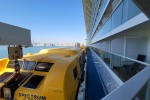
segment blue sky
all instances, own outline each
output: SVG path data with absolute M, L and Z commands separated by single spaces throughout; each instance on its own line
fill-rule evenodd
M 0 22 L 2 22 L 30 29 L 31 31 L 32 40 L 36 41 L 47 42 L 84 42 L 86 37 L 85 27 L 83 11 L 82 2 L 82 0 L 0 0 L 1 1 L 0 6 Z

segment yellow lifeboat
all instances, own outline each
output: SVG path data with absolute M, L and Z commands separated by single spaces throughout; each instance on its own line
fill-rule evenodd
M 25 100 L 75 100 L 80 82 L 84 64 L 84 55 L 83 50 L 79 49 L 78 50 L 61 48 L 62 49 L 45 49 L 36 54 L 30 54 L 26 55 L 21 59 L 19 61 L 20 69 L 20 77 L 19 79 L 15 79 L 15 75 L 13 67 L 8 68 L 8 64 L 9 66 L 11 61 L 7 59 L 3 60 L 0 60 L 0 64 L 4 66 L 0 69 L 1 76 L 0 74 L 0 89 L 1 93 L 0 98 L 3 99 Z

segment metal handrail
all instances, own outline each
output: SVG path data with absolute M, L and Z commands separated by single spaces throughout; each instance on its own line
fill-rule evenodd
M 148 81 L 150 78 L 150 72 L 149 74 L 150 70 L 150 67 L 147 67 L 144 69 L 136 75 L 132 77 L 132 78 L 125 82 L 125 84 L 124 84 L 117 89 L 112 92 L 103 98 L 102 100 L 132 100 L 137 94 L 141 89 Z
M 137 60 L 127 57 L 114 53 L 110 53 L 120 57 L 133 61 L 147 66 L 150 66 L 150 64 Z

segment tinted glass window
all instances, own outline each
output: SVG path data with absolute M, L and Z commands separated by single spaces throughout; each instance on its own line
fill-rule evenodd
M 7 68 L 14 68 L 15 64 L 14 61 L 9 61 L 9 64 L 8 62 Z M 18 62 L 21 69 L 22 67 L 23 61 L 22 60 L 18 60 Z
M 141 12 L 139 8 L 134 4 L 132 0 L 128 0 L 128 19 L 130 19 L 137 15 Z M 125 0 L 125 1 L 126 1 L 127 0 Z
M 142 11 L 134 4 L 132 0 L 124 0 L 123 3 L 124 7 L 123 5 L 123 22 L 125 22 L 137 15 Z
M 80 68 L 82 68 L 82 57 L 79 58 Z
M 36 62 L 34 61 L 24 61 L 24 65 L 23 69 L 26 70 L 33 70 L 35 66 Z
M 77 68 L 76 66 L 73 70 L 74 79 L 76 79 L 78 74 L 77 69 Z
M 44 76 L 34 75 L 29 79 L 29 80 L 24 86 L 24 87 L 29 88 L 30 88 L 34 89 L 38 87 L 42 80 L 43 80 Z
M 112 29 L 116 28 L 117 27 L 122 24 L 122 13 L 123 15 L 122 10 L 123 4 L 120 4 L 119 6 L 115 11 L 112 16 Z
M 113 0 L 112 5 L 113 10 L 115 10 L 117 6 L 121 1 L 122 0 Z
M 23 63 L 24 62 L 20 60 L 19 62 L 18 60 L 20 68 L 22 68 Z
M 0 82 L 3 82 L 14 73 L 11 72 L 6 72 L 0 75 Z
M 123 23 L 127 21 L 128 19 L 128 0 L 124 0 L 123 3 L 123 20 L 122 18 Z
M 37 65 L 35 69 L 37 71 L 39 71 L 48 72 L 54 63 L 48 63 L 44 62 L 41 62 L 37 63 Z
M 111 18 L 108 20 L 107 21 L 104 25 L 102 30 L 103 30 L 102 36 L 103 35 L 104 35 L 111 31 Z

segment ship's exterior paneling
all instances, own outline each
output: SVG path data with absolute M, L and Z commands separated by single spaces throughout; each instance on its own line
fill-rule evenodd
M 123 24 L 129 20 L 133 18 L 142 12 L 141 11 L 135 4 L 134 4 L 132 0 L 93 0 L 92 3 L 92 7 L 91 18 L 89 22 L 90 25 L 89 30 L 87 33 L 89 35 L 87 35 L 88 37 L 86 38 L 90 39 L 88 44 L 90 44 L 99 41 L 101 36 L 103 36 L 110 32 L 119 26 Z M 88 17 L 85 17 L 85 19 L 88 19 Z M 86 0 L 82 0 L 84 1 Z M 98 37 L 100 38 L 97 38 Z
M 102 20 L 103 23 L 103 24 L 97 27 L 100 27 L 98 31 L 97 29 L 95 32 L 95 36 L 92 37 L 94 38 L 91 38 L 91 42 L 89 43 L 93 43 L 99 40 L 100 39 L 96 39 L 93 37 L 97 37 L 96 35 L 97 33 L 99 37 L 103 36 L 110 32 L 119 26 L 123 24 L 129 20 L 133 18 L 137 15 L 141 13 L 141 12 L 135 5 L 131 0 L 125 0 L 121 2 L 114 11 L 113 11 L 109 17 L 110 18 L 104 19 L 103 19 L 99 22 L 100 24 Z M 103 20 L 105 20 L 105 22 L 104 24 Z M 107 7 L 109 7 L 108 5 Z
M 115 83 L 112 82 L 116 81 L 118 83 L 117 79 L 125 84 L 124 82 L 128 81 L 141 72 L 148 66 L 150 65 L 150 52 L 149 54 L 150 48 L 150 22 L 148 18 L 143 11 L 143 10 L 138 7 L 133 1 L 134 0 L 91 0 L 92 4 L 91 17 L 92 15 L 91 19 L 88 24 L 90 24 L 89 29 L 89 31 L 87 31 L 87 44 L 90 48 L 90 50 L 94 52 L 100 60 L 100 62 L 99 63 L 96 59 L 94 62 L 98 63 L 100 68 L 106 67 L 104 68 L 107 68 L 102 71 L 101 72 L 98 68 L 97 72 L 100 73 L 100 77 L 107 74 L 103 72 L 109 72 L 107 73 L 113 77 L 109 78 L 110 82 L 106 81 L 105 78 L 103 80 L 105 84 L 105 87 L 110 86 L 111 89 Z M 143 99 L 144 97 L 145 96 L 140 97 L 138 94 L 136 97 L 131 96 L 134 98 Z M 112 91 L 116 89 L 117 91 L 118 86 L 116 86 Z M 103 63 L 105 66 L 102 67 L 100 63 Z M 95 3 L 97 2 L 100 1 L 98 6 Z M 93 9 L 97 9 L 95 7 L 99 7 L 98 11 Z M 112 72 L 116 74 L 113 76 Z M 86 21 L 87 17 L 85 17 Z M 94 15 L 96 14 L 97 16 Z M 115 77 L 117 76 L 118 78 Z
M 148 19 L 142 12 L 134 3 L 132 0 L 93 0 L 92 3 L 92 9 L 91 16 L 90 27 L 90 31 L 87 32 L 87 44 L 95 47 L 105 51 L 115 53 L 120 55 L 129 57 L 135 59 L 136 59 L 136 56 L 135 56 L 133 57 L 128 55 L 130 51 L 127 50 L 128 45 L 129 41 L 128 41 L 127 37 L 139 37 L 141 38 L 150 36 L 148 32 L 146 34 L 145 30 L 143 33 L 141 30 L 144 30 L 146 26 L 146 25 L 142 24 L 147 21 L 148 21 Z M 144 44 L 143 42 L 139 40 L 139 41 L 143 43 L 143 45 L 146 45 L 147 49 L 144 51 L 147 51 L 148 47 L 148 43 Z M 147 55 L 148 52 L 142 52 L 142 54 Z M 131 30 L 135 28 L 137 27 L 138 31 L 134 30 L 135 31 Z M 135 54 L 137 55 L 139 52 L 136 50 L 135 49 L 136 53 Z M 97 12 L 95 7 L 99 7 Z M 134 49 L 132 51 L 136 48 L 131 47 L 130 49 Z M 105 50 L 105 48 L 109 48 L 109 50 Z M 109 41 L 109 43 L 105 44 L 104 43 Z M 144 34 L 140 36 L 137 35 L 140 34 Z M 121 39 L 123 41 L 118 41 Z M 115 44 L 114 41 L 114 40 L 116 40 Z M 150 30 L 150 29 L 146 29 L 146 30 Z M 148 38 L 146 38 L 147 40 L 148 42 Z M 121 44 L 121 48 L 120 46 L 119 44 Z M 99 5 L 99 6 L 97 5 L 98 3 Z M 98 44 L 97 45 L 97 46 L 94 45 Z M 140 24 L 140 28 L 139 26 Z

